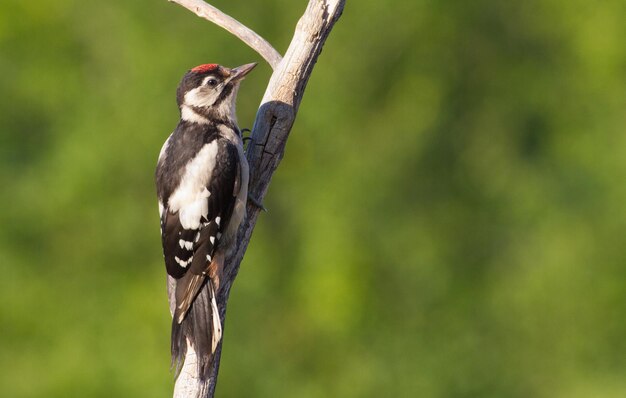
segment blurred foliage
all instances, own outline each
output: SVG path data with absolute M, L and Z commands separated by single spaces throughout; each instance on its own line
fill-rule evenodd
M 422 0 L 391 2 L 352 0 L 332 33 L 310 81 L 282 163 L 265 201 L 270 213 L 262 214 L 230 300 L 218 397 L 476 397 L 626 397 L 626 46 L 625 2 L 618 0 L 442 1 Z M 153 176 L 158 149 L 178 120 L 174 91 L 184 70 L 204 62 L 233 66 L 261 59 L 231 35 L 166 1 L 3 0 L 0 4 L 0 176 L 3 186 L 0 192 L 0 383 L 4 397 L 171 397 L 172 376 L 168 371 L 169 324 Z M 284 52 L 306 0 L 217 1 L 212 3 L 246 23 Z M 239 101 L 239 124 L 250 126 L 271 70 L 263 64 L 244 82 Z

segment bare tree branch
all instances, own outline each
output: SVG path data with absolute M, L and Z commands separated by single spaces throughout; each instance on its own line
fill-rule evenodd
M 273 174 L 282 159 L 286 143 L 293 124 L 309 78 L 327 37 L 343 11 L 345 0 L 309 0 L 307 8 L 297 25 L 293 38 L 283 60 L 275 67 L 257 114 L 247 152 L 247 157 L 250 167 L 249 193 L 258 201 L 262 201 L 266 193 Z M 249 201 L 247 208 L 247 218 L 240 228 L 235 249 L 227 257 L 221 288 L 217 295 L 217 299 L 222 325 L 224 325 L 228 297 L 255 226 L 260 209 Z M 203 383 L 197 375 L 195 354 L 192 349 L 187 352 L 182 371 L 176 382 L 174 398 L 212 398 L 215 390 L 221 355 L 222 341 L 220 341 L 212 364 L 211 375 L 208 383 Z M 197 13 L 196 3 L 207 4 L 202 1 L 193 1 L 171 0 L 186 7 Z
M 201 0 L 167 0 L 180 5 L 193 12 L 200 17 L 212 22 L 228 31 L 237 37 L 261 55 L 270 65 L 275 70 L 282 59 L 281 55 L 272 46 L 272 45 L 259 35 L 241 23 L 213 6 Z

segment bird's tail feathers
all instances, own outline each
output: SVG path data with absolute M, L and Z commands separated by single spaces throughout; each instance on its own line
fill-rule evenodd
M 222 336 L 222 328 L 219 311 L 217 306 L 216 297 L 216 293 L 213 287 L 212 281 L 209 281 L 208 285 L 210 289 L 211 304 L 212 326 L 212 334 L 211 332 L 212 340 L 212 346 L 211 353 L 214 354 L 217 348 L 217 346 Z
M 187 351 L 187 344 L 191 345 L 197 356 L 197 370 L 201 380 L 208 380 L 214 355 L 222 335 L 222 326 L 216 300 L 216 294 L 211 280 L 207 278 L 207 282 L 201 288 L 180 324 L 175 316 L 172 323 L 172 335 L 171 343 L 172 367 L 177 378 L 182 369 Z

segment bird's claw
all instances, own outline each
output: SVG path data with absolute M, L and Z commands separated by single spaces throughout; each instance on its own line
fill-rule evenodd
M 257 207 L 265 212 L 267 212 L 267 210 L 264 206 L 263 203 L 254 197 L 249 193 L 248 196 L 248 200 Z
M 242 140 L 243 145 L 244 143 L 244 147 L 249 140 L 251 143 L 254 142 L 254 141 L 251 135 L 245 136 L 244 138 L 243 133 L 247 131 L 247 132 L 251 133 L 251 130 L 246 128 L 241 130 Z M 250 143 L 248 143 L 246 148 L 246 152 L 249 147 L 250 145 Z

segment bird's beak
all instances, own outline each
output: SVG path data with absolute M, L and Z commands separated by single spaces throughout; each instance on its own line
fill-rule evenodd
M 258 63 L 249 63 L 251 64 L 246 64 L 232 69 L 231 71 L 231 75 L 230 80 L 235 81 L 242 80 L 257 64 Z

